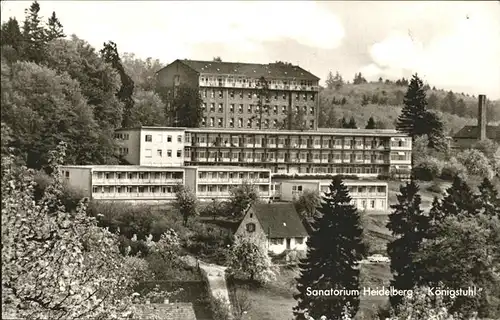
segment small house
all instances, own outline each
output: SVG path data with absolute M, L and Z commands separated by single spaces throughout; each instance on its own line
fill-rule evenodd
M 280 254 L 288 250 L 305 251 L 307 247 L 306 245 L 308 234 L 293 204 L 291 203 L 259 203 L 251 206 L 245 215 L 236 232 L 235 236 L 255 239 L 262 246 L 267 248 L 268 252 L 275 254 Z

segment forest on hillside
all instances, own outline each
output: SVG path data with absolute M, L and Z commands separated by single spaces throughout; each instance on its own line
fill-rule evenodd
M 357 73 L 352 81 L 345 80 L 338 72 L 334 75 L 330 72 L 327 77 L 325 87 L 320 90 L 320 127 L 341 127 L 342 118 L 349 119 L 354 118 L 358 128 L 364 128 L 370 117 L 373 117 L 378 128 L 394 128 L 402 107 L 405 94 L 408 88 L 409 79 L 402 78 L 395 81 L 380 78 L 375 82 L 368 82 L 361 73 Z M 451 135 L 455 133 L 465 125 L 477 125 L 478 97 L 464 93 L 458 93 L 441 89 L 425 84 L 428 105 L 429 109 L 437 113 L 443 121 L 445 134 Z M 487 118 L 491 124 L 498 124 L 500 120 L 500 100 L 487 100 Z

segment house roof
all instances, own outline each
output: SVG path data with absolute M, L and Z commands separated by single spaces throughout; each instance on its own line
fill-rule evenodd
M 292 203 L 260 203 L 258 204 L 254 204 L 251 209 L 254 213 L 259 221 L 263 230 L 268 237 L 273 238 L 300 237 L 306 237 L 308 234 L 301 220 Z
M 479 127 L 477 126 L 464 126 L 463 128 L 456 133 L 453 137 L 454 138 L 460 138 L 477 139 L 479 136 Z M 486 129 L 486 134 L 487 138 L 493 140 L 500 141 L 500 126 L 487 126 Z
M 253 63 L 227 62 L 206 61 L 190 60 L 177 60 L 179 61 L 197 72 L 201 74 L 215 74 L 239 76 L 250 76 L 253 78 L 265 77 L 272 78 L 292 78 L 306 80 L 319 80 L 319 78 L 298 66 L 282 63 L 257 64 Z

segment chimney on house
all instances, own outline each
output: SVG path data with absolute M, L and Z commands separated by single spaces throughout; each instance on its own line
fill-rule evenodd
M 480 140 L 484 140 L 487 138 L 486 135 L 487 120 L 486 117 L 486 96 L 482 94 L 478 96 L 478 124 L 479 134 L 478 139 Z

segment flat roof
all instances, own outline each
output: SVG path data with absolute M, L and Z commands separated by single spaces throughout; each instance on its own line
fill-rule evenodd
M 336 128 L 319 128 L 316 130 L 306 130 L 302 131 L 292 130 L 276 130 L 270 129 L 252 130 L 221 128 L 198 128 L 176 127 L 146 126 L 141 127 L 121 128 L 115 131 L 129 131 L 145 129 L 146 130 L 153 130 L 184 131 L 200 133 L 208 133 L 213 132 L 225 134 L 233 134 L 237 133 L 242 134 L 272 134 L 281 135 L 279 134 L 288 135 L 300 135 L 304 134 L 319 135 L 330 135 L 334 134 L 339 135 L 360 135 L 393 136 L 409 137 L 406 133 L 401 132 L 394 129 L 358 129 Z
M 251 167 L 233 166 L 185 166 L 185 168 L 193 168 L 207 170 L 205 169 L 210 169 L 216 171 L 216 170 L 241 171 L 265 171 L 270 173 L 271 169 L 255 167 Z
M 182 166 L 150 166 L 130 165 L 62 165 L 61 168 L 65 168 L 70 169 L 72 168 L 77 169 L 97 169 L 120 170 L 136 170 L 140 169 L 149 170 L 168 170 L 173 169 L 178 170 L 182 170 L 186 167 Z
M 277 182 L 296 182 L 315 183 L 319 183 L 321 184 L 326 183 L 330 184 L 332 181 L 332 179 L 286 179 L 282 179 L 278 178 L 274 180 Z M 362 184 L 366 183 L 373 184 L 380 184 L 387 185 L 387 182 L 379 180 L 373 179 L 358 179 L 360 180 L 352 179 L 346 179 L 342 181 L 347 184 Z

